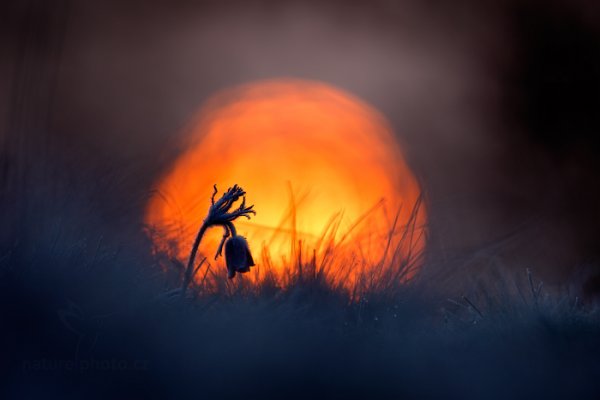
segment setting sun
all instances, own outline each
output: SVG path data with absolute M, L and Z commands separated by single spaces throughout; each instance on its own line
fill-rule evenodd
M 400 258 L 416 257 L 424 250 L 426 214 L 419 200 L 421 189 L 405 162 L 399 144 L 384 117 L 372 107 L 349 93 L 320 82 L 286 79 L 256 82 L 220 92 L 207 101 L 189 127 L 182 153 L 156 184 L 156 193 L 147 205 L 146 222 L 154 231 L 153 239 L 159 251 L 173 252 L 173 256 L 185 263 L 198 228 L 206 214 L 215 183 L 221 191 L 238 183 L 247 193 L 247 202 L 255 205 L 256 217 L 238 223 L 237 232 L 247 238 L 257 263 L 258 274 L 264 274 L 267 262 L 275 275 L 283 276 L 298 257 L 322 260 L 335 247 L 337 261 L 330 272 L 335 275 L 335 269 L 353 263 L 345 277 L 355 281 L 357 272 L 373 272 L 384 263 L 400 263 Z M 200 253 L 212 260 L 222 233 L 218 229 L 210 232 L 200 249 Z M 416 264 L 399 279 L 405 280 L 414 275 Z

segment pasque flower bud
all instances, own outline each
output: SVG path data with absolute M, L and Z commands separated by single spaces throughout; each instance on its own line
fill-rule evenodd
M 245 273 L 249 271 L 251 266 L 255 265 L 246 240 L 244 237 L 237 235 L 228 239 L 225 245 L 225 257 L 228 273 L 228 278 L 233 278 L 237 272 L 241 273 Z

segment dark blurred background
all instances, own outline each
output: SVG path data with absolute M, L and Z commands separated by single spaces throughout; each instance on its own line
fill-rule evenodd
M 263 398 L 595 398 L 600 394 L 600 324 L 593 298 L 600 290 L 600 185 L 599 174 L 600 10 L 595 1 L 563 0 L 447 1 L 249 1 L 7 0 L 0 2 L 0 377 L 0 398 Z M 354 301 L 318 281 L 299 281 L 287 288 L 244 289 L 243 281 L 221 287 L 217 294 L 193 292 L 194 298 L 180 298 L 174 290 L 181 282 L 181 272 L 153 254 L 143 228 L 143 211 L 154 181 L 178 155 L 187 124 L 206 98 L 222 88 L 276 76 L 320 80 L 357 95 L 381 111 L 393 125 L 408 162 L 422 183 L 430 218 L 429 252 L 420 276 L 408 284 L 390 285 L 390 291 L 372 290 Z
M 390 121 L 426 194 L 431 221 L 430 256 L 447 275 L 466 268 L 480 270 L 483 264 L 469 262 L 475 253 L 514 269 L 533 267 L 545 280 L 560 284 L 576 273 L 593 274 L 600 252 L 600 191 L 598 147 L 600 79 L 600 8 L 592 1 L 302 1 L 106 1 L 4 1 L 0 7 L 0 173 L 5 223 L 4 244 L 9 242 L 15 230 L 30 230 L 53 221 L 27 220 L 28 209 L 43 207 L 48 215 L 89 213 L 98 225 L 120 237 L 140 233 L 144 203 L 155 179 L 176 156 L 183 129 L 203 102 L 217 90 L 257 79 L 290 77 L 320 80 L 351 92 L 378 108 Z

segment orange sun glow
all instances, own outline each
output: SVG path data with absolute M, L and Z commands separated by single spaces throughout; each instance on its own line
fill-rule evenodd
M 250 220 L 236 220 L 237 232 L 246 237 L 257 264 L 244 278 L 256 282 L 269 273 L 283 281 L 303 263 L 312 263 L 314 272 L 327 266 L 328 279 L 342 284 L 355 283 L 365 272 L 382 276 L 383 266 L 397 279 L 405 280 L 413 276 L 418 266 L 418 259 L 425 246 L 426 211 L 420 203 L 420 187 L 404 160 L 398 143 L 384 117 L 372 107 L 354 96 L 324 83 L 302 80 L 280 79 L 256 82 L 220 92 L 208 100 L 190 126 L 183 152 L 156 184 L 156 190 L 147 207 L 146 222 L 154 230 L 153 240 L 158 250 L 167 252 L 185 263 L 198 228 L 206 215 L 215 182 L 219 189 L 218 197 L 228 187 L 238 183 L 247 193 L 247 204 L 254 204 L 257 215 Z M 213 260 L 222 231 L 212 228 L 198 250 L 225 276 L 225 266 Z

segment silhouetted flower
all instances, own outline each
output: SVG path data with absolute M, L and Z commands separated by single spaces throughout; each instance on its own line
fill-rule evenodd
M 207 229 L 216 226 L 220 226 L 224 228 L 224 233 L 216 253 L 215 260 L 221 255 L 223 247 L 225 244 L 226 258 L 226 262 L 228 270 L 228 277 L 233 278 L 236 272 L 248 272 L 250 267 L 255 266 L 246 241 L 243 237 L 238 236 L 235 226 L 233 223 L 238 217 L 245 217 L 249 219 L 251 214 L 256 214 L 252 206 L 246 206 L 245 191 L 236 184 L 224 193 L 219 200 L 215 201 L 215 197 L 217 193 L 217 188 L 214 184 L 214 191 L 211 200 L 211 205 L 206 218 L 203 222 L 192 246 L 191 252 L 185 272 L 181 290 L 182 296 L 185 296 L 186 289 L 193 278 L 197 251 L 201 241 Z M 242 197 L 241 203 L 237 209 L 232 210 L 233 204 L 237 202 Z
M 233 278 L 237 272 L 241 273 L 245 273 L 249 271 L 251 266 L 255 266 L 254 261 L 250 252 L 248 244 L 245 238 L 241 236 L 233 236 L 226 241 L 225 248 L 225 256 L 228 273 L 228 278 Z

